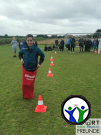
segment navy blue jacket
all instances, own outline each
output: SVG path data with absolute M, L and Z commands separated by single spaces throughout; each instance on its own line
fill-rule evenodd
M 21 49 L 22 48 L 24 44 L 23 41 L 19 41 L 19 49 Z
M 97 40 L 95 41 L 93 41 L 93 46 L 97 46 L 98 44 Z
M 73 38 L 72 37 L 70 41 L 72 46 L 73 45 L 75 44 L 75 39 Z
M 27 44 L 25 44 L 21 49 L 19 52 L 19 58 L 21 61 L 21 58 L 24 59 L 24 66 L 25 70 L 30 71 L 35 71 L 37 68 L 38 60 L 38 56 L 40 56 L 40 60 L 39 62 L 40 66 L 41 64 L 44 60 L 45 56 L 43 52 L 41 51 L 39 47 L 38 47 L 33 44 L 31 47 L 31 49 L 29 48 Z
M 64 46 L 64 40 L 61 40 L 60 43 L 61 46 Z

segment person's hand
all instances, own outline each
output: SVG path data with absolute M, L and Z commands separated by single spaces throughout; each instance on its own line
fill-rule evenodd
M 37 64 L 37 68 L 41 67 L 40 66 L 40 64 Z
M 21 58 L 21 63 L 24 64 L 24 60 L 22 59 Z

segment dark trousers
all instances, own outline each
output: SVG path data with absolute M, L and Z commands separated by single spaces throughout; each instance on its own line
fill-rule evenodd
M 60 52 L 62 50 L 63 52 L 64 47 L 62 46 L 60 46 Z
M 70 45 L 68 45 L 68 51 L 70 51 Z
M 85 45 L 85 52 L 88 51 L 88 45 Z
M 75 48 L 74 44 L 71 44 L 71 51 L 72 53 L 72 48 L 74 53 L 74 46 Z

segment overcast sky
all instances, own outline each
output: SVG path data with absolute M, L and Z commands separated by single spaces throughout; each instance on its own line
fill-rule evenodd
M 91 32 L 92 33 L 101 28 L 101 0 L 0 0 L 0 35 L 6 35 L 4 34 L 13 35 L 20 35 L 25 36 L 28 34 L 49 34 L 68 33 L 87 33 Z

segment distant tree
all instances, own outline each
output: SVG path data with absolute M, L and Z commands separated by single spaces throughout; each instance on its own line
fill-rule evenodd
M 57 38 L 57 35 L 52 35 L 51 38 Z
M 101 32 L 101 29 L 97 29 L 96 32 L 97 34 L 97 32 Z
M 43 35 L 37 35 L 37 37 L 43 37 Z
M 47 35 L 43 35 L 43 38 L 48 38 L 48 36 Z
M 6 38 L 9 36 L 6 34 L 3 36 Z
M 101 29 L 97 29 L 95 33 L 94 32 L 93 37 L 98 38 L 100 35 L 101 37 Z

